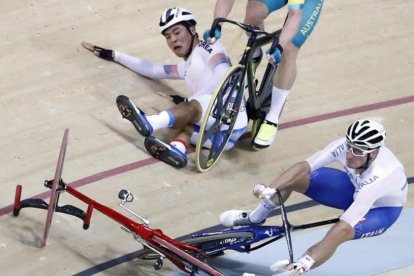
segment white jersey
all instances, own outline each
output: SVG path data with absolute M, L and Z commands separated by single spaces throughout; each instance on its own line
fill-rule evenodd
M 116 51 L 114 60 L 141 75 L 153 79 L 184 79 L 188 88 L 189 93 L 188 98 L 194 98 L 206 94 L 212 94 L 223 76 L 230 66 L 229 58 L 220 40 L 211 45 L 201 40 L 199 45 L 195 47 L 187 60 L 175 65 L 154 64 L 146 60 L 135 57 Z
M 312 172 L 335 161 L 341 163 L 355 188 L 353 197 L 354 201 L 341 217 L 341 219 L 354 226 L 359 222 L 370 209 L 381 207 L 402 207 L 406 201 L 408 186 L 407 179 L 403 165 L 391 151 L 385 147 L 381 147 L 376 158 L 364 172 L 360 175 L 355 173 L 355 169 L 349 168 L 346 164 L 346 150 L 345 137 L 332 142 L 322 150 L 314 154 L 305 160 L 310 164 Z
M 114 60 L 135 72 L 143 76 L 154 79 L 184 79 L 188 88 L 188 96 L 189 100 L 197 100 L 201 105 L 203 117 L 195 124 L 200 124 L 204 119 L 207 107 L 212 96 L 220 81 L 230 67 L 230 61 L 227 52 L 219 39 L 217 42 L 211 45 L 202 41 L 193 49 L 188 59 L 180 63 L 172 65 L 153 64 L 149 61 L 135 57 L 116 51 Z M 239 130 L 243 129 L 244 133 L 248 123 L 247 115 L 243 100 L 242 105 L 234 129 Z M 197 139 L 196 135 L 190 139 L 193 144 Z
M 230 62 L 227 54 L 221 42 L 219 41 L 211 45 L 203 41 L 201 41 L 197 47 L 193 49 L 192 53 L 187 60 L 178 64 L 178 75 L 185 80 L 190 94 L 190 98 L 207 94 L 212 95 L 222 77 L 230 67 Z

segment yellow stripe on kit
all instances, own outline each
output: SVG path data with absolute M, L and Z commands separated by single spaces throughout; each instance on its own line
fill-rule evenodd
M 300 5 L 304 4 L 305 0 L 288 0 L 288 5 Z

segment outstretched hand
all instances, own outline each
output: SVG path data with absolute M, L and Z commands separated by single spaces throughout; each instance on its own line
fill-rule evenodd
M 92 44 L 87 42 L 81 42 L 81 45 L 85 48 L 90 51 L 95 55 L 101 58 L 109 61 L 113 61 L 114 59 L 114 51 L 110 49 L 106 49 Z

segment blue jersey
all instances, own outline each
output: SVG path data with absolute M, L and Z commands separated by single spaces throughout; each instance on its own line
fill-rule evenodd
M 296 34 L 292 40 L 292 42 L 296 47 L 300 48 L 312 32 L 319 18 L 322 8 L 324 1 L 322 0 L 261 0 L 262 3 L 266 5 L 270 13 L 283 7 L 288 4 L 288 10 L 302 10 L 303 14 L 299 28 Z

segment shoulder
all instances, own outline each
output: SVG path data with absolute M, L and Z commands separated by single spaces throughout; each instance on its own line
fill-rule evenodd
M 394 172 L 404 172 L 404 167 L 403 165 L 395 155 L 386 147 L 382 147 L 379 152 L 376 158 L 372 164 L 372 169 L 377 173 L 383 175 L 391 174 Z
M 214 55 L 218 53 L 225 53 L 225 50 L 223 44 L 219 41 L 215 42 L 217 43 L 211 44 L 207 43 L 206 41 L 200 40 L 199 45 L 198 43 L 197 49 L 202 53 L 209 55 Z
M 328 144 L 325 148 L 326 151 L 330 151 L 333 155 L 335 157 L 339 155 L 341 153 L 345 152 L 345 138 L 341 138 L 337 139 Z

